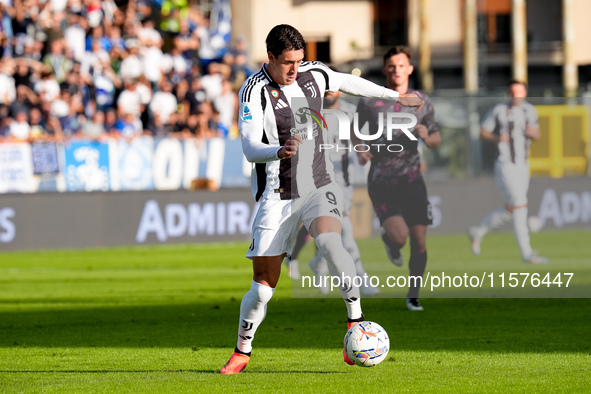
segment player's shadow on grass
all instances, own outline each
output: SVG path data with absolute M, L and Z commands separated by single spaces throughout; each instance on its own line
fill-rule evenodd
M 43 373 L 62 374 L 60 373 L 68 374 L 87 373 L 106 374 L 147 373 L 185 373 L 208 374 L 220 375 L 219 369 L 211 370 L 196 370 L 192 369 L 164 370 L 153 369 L 151 370 L 0 370 L 0 374 L 32 374 Z M 347 372 L 341 371 L 312 371 L 308 370 L 270 371 L 258 371 L 255 369 L 250 369 L 245 372 L 245 374 L 275 374 L 279 373 L 294 374 L 311 374 L 322 375 L 347 374 Z
M 591 336 L 589 328 L 589 314 L 591 299 L 424 299 L 425 312 L 408 312 L 402 299 L 366 299 L 363 304 L 366 318 L 380 323 L 389 332 L 392 349 L 414 351 L 468 351 L 506 353 L 549 353 L 554 352 L 591 353 Z M 197 352 L 212 347 L 232 348 L 236 340 L 240 301 L 236 300 L 213 302 L 208 300 L 201 303 L 182 305 L 171 305 L 77 308 L 73 305 L 66 309 L 0 313 L 0 347 L 107 347 L 142 348 L 157 347 L 190 348 Z M 270 302 L 266 319 L 257 333 L 256 348 L 329 349 L 341 347 L 345 329 L 345 308 L 342 300 L 276 298 Z

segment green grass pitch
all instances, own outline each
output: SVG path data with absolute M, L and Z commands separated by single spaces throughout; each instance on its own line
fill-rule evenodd
M 168 392 L 394 392 L 589 392 L 591 385 L 591 299 L 528 298 L 510 299 L 474 298 L 422 298 L 425 312 L 407 312 L 402 299 L 365 299 L 362 304 L 366 317 L 383 325 L 391 337 L 391 350 L 387 360 L 373 368 L 348 367 L 343 361 L 341 353 L 346 315 L 342 299 L 290 298 L 291 287 L 285 271 L 268 309 L 267 317 L 257 333 L 252 359 L 244 374 L 224 377 L 218 373 L 235 346 L 240 300 L 251 284 L 251 265 L 243 256 L 249 243 L 232 244 L 187 245 L 34 252 L 0 253 L 0 392 Z M 477 265 L 497 270 L 523 269 L 512 233 L 488 235 L 479 258 L 471 256 L 465 236 L 431 236 L 428 240 L 429 268 L 447 265 L 456 271 Z M 575 267 L 591 289 L 591 231 L 540 232 L 532 237 L 533 245 L 551 259 L 550 264 L 537 270 L 558 270 Z M 407 273 L 406 268 L 395 268 L 386 262 L 381 240 L 373 239 L 359 241 L 366 268 L 387 267 L 397 274 Z M 311 255 L 312 247 L 308 245 L 300 257 L 305 262 Z

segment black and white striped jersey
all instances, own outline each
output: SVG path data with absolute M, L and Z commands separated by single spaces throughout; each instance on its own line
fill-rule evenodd
M 317 147 L 325 141 L 326 137 L 318 125 L 313 125 L 316 134 L 312 140 L 308 140 L 302 131 L 305 127 L 298 127 L 301 116 L 297 113 L 300 108 L 306 106 L 320 113 L 321 109 L 321 100 L 326 90 L 337 91 L 340 86 L 340 76 L 320 62 L 303 62 L 300 67 L 295 82 L 289 85 L 280 85 L 273 81 L 267 70 L 265 64 L 259 71 L 246 80 L 239 93 L 239 126 L 245 154 L 250 161 L 256 163 L 252 172 L 251 182 L 253 195 L 257 201 L 262 197 L 286 200 L 300 197 L 333 181 L 332 163 Z M 289 138 L 298 132 L 304 140 L 296 155 L 289 159 L 278 160 L 277 153 Z M 308 124 L 308 119 L 302 119 L 304 124 Z M 293 108 L 292 102 L 296 103 L 297 108 Z
M 508 103 L 500 103 L 494 106 L 484 118 L 482 122 L 481 127 L 487 131 L 499 134 L 508 134 L 509 142 L 498 142 L 497 149 L 496 159 L 503 163 L 527 164 L 529 148 L 531 142 L 530 138 L 525 136 L 525 131 L 528 125 L 538 127 L 538 116 L 537 111 L 533 105 L 524 101 L 518 106 L 512 106 Z

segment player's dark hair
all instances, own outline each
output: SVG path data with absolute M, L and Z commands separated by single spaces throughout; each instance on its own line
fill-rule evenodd
M 276 58 L 285 50 L 306 50 L 306 43 L 300 32 L 292 26 L 286 24 L 282 24 L 274 27 L 269 33 L 266 39 L 266 43 L 267 51 L 272 53 Z
M 519 80 L 513 79 L 509 82 L 508 87 L 510 87 L 515 84 L 519 84 L 524 86 L 527 91 L 528 89 L 528 84 L 525 82 Z
M 404 54 L 408 57 L 409 61 L 410 61 L 412 57 L 412 53 L 409 47 L 405 46 L 395 46 L 387 51 L 385 55 L 383 57 L 383 64 L 385 65 L 388 59 L 389 59 L 393 56 L 400 54 Z

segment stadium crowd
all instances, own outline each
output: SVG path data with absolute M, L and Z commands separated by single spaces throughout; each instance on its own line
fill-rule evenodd
M 211 38 L 215 27 L 210 25 L 210 18 L 184 0 L 131 0 L 127 1 L 99 0 L 0 0 L 0 141 L 64 141 L 77 138 L 98 140 L 108 138 L 132 138 L 143 135 L 159 137 L 198 138 L 236 136 L 237 91 L 252 71 L 249 66 L 245 40 L 239 37 L 232 47 Z

